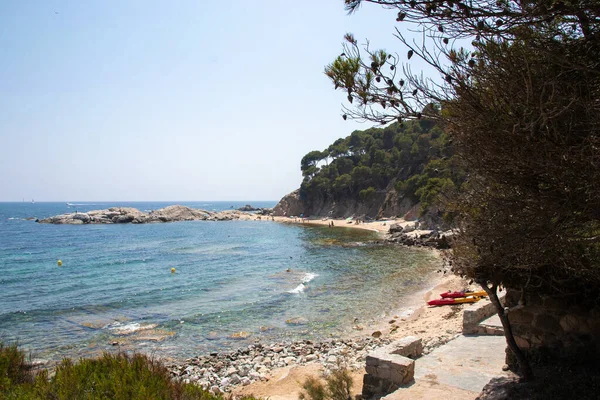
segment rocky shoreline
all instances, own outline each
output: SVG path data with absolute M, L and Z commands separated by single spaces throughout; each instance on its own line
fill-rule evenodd
M 384 243 L 396 243 L 408 246 L 419 246 L 430 247 L 443 250 L 451 248 L 450 239 L 452 232 L 440 232 L 437 230 L 418 231 L 418 226 L 413 225 L 403 226 L 398 223 L 393 223 L 390 227 L 386 236 L 383 240 Z
M 112 207 L 108 209 L 69 213 L 36 220 L 38 223 L 61 224 L 115 224 L 130 223 L 134 224 L 151 223 L 161 223 L 183 221 L 224 221 L 244 219 L 261 219 L 261 214 L 264 218 L 269 215 L 269 209 L 254 209 L 250 206 L 253 211 L 260 211 L 256 213 L 248 211 L 230 210 L 215 212 L 178 205 L 174 205 L 160 209 L 151 211 L 147 213 L 131 207 Z
M 316 364 L 320 366 L 325 377 L 334 370 L 343 367 L 356 372 L 364 367 L 367 354 L 392 342 L 392 338 L 381 338 L 381 331 L 375 331 L 372 337 L 349 339 L 333 339 L 321 342 L 314 342 L 307 340 L 267 345 L 256 343 L 235 351 L 199 356 L 188 359 L 183 363 L 169 363 L 167 366 L 174 378 L 188 383 L 192 382 L 208 390 L 214 394 L 220 394 L 227 393 L 240 386 L 247 386 L 258 381 L 268 381 L 275 369 L 291 366 L 304 366 L 310 364 Z M 430 339 L 424 343 L 424 350 L 425 354 L 453 339 L 454 335 L 446 334 Z

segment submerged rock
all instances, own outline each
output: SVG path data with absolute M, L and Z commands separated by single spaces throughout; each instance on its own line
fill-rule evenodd
M 296 318 L 291 318 L 285 321 L 287 325 L 304 325 L 308 323 L 308 321 L 306 318 L 302 317 L 294 317 Z

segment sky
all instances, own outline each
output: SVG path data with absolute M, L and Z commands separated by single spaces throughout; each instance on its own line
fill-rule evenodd
M 52 1 L 25 0 L 0 2 L 0 201 L 113 201 L 278 200 L 301 184 L 300 160 L 310 150 L 323 150 L 338 138 L 348 136 L 354 129 L 367 129 L 373 124 L 342 120 L 341 108 L 346 95 L 335 89 L 322 70 L 340 53 L 344 34 L 351 31 L 360 42 L 368 37 L 373 47 L 405 53 L 394 35 L 396 12 L 365 3 L 356 14 L 347 15 L 342 0 L 186 1 Z

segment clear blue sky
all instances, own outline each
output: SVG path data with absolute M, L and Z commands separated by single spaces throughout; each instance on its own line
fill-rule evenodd
M 301 183 L 300 160 L 309 150 L 322 150 L 338 138 L 371 125 L 341 120 L 341 108 L 345 94 L 334 90 L 322 69 L 340 53 L 343 34 L 353 32 L 358 39 L 369 38 L 374 46 L 405 53 L 393 36 L 395 12 L 366 4 L 355 15 L 347 16 L 342 0 L 218 1 L 30 1 L 3 1 L 0 8 L 0 201 L 19 201 L 23 198 L 41 201 L 114 200 L 277 200 Z

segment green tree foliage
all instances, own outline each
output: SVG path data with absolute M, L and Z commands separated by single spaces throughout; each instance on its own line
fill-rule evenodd
M 356 131 L 346 138 L 339 139 L 323 151 L 313 151 L 304 156 L 301 163 L 304 179 L 301 188 L 301 194 L 306 202 L 333 199 L 352 199 L 366 201 L 374 198 L 376 193 L 395 188 L 399 193 L 415 202 L 422 202 L 424 210 L 435 203 L 446 190 L 456 191 L 460 187 L 466 176 L 453 156 L 453 149 L 446 136 L 436 123 L 424 119 L 402 123 L 393 123 L 384 128 L 373 128 L 363 131 Z M 325 160 L 331 160 L 330 164 L 325 166 Z

